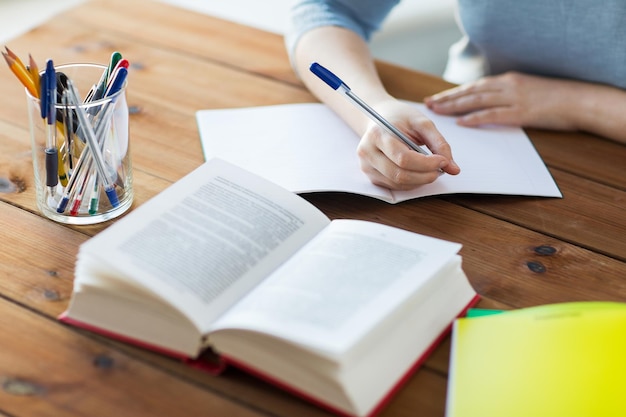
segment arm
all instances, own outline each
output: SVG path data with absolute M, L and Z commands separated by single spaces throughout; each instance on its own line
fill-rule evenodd
M 292 59 L 295 69 L 311 92 L 344 119 L 361 138 L 357 151 L 363 170 L 373 183 L 392 189 L 409 189 L 421 184 L 432 182 L 438 177 L 439 167 L 450 174 L 456 174 L 461 170 L 453 161 L 449 145 L 427 118 L 410 106 L 400 102 L 389 95 L 379 79 L 369 48 L 363 38 L 352 31 L 344 28 L 332 26 L 323 26 L 310 30 L 301 36 L 293 52 Z M 401 142 L 388 134 L 371 121 L 343 97 L 331 89 L 311 73 L 308 68 L 313 61 L 319 62 L 344 79 L 359 96 L 420 145 L 425 144 L 434 154 L 430 156 L 424 156 L 412 151 Z
M 578 130 L 585 131 L 626 144 L 626 122 L 624 118 L 626 111 L 626 91 L 610 86 L 577 81 L 533 76 L 510 72 L 502 75 L 484 78 L 440 93 L 424 100 L 431 109 L 441 114 L 460 115 L 458 122 L 463 125 L 474 126 L 491 123 L 560 130 Z

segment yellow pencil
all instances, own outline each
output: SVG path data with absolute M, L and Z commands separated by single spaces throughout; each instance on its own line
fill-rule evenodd
M 16 64 L 23 68 L 25 70 L 27 70 L 26 66 L 23 63 L 19 57 L 11 50 L 5 45 L 6 54 L 14 60 Z
M 27 89 L 31 95 L 35 97 L 39 97 L 39 93 L 32 78 L 30 73 L 26 69 L 25 67 L 8 54 L 2 51 L 2 55 L 3 55 L 9 67 L 19 80 Z
M 40 79 L 39 70 L 37 65 L 31 54 L 29 54 L 29 65 L 28 70 L 35 85 L 36 90 L 39 92 L 40 90 Z
M 16 64 L 23 68 L 30 76 L 35 86 L 37 92 L 40 93 L 40 78 L 39 71 L 38 67 L 31 54 L 29 54 L 29 65 L 27 66 L 23 63 L 17 54 L 16 54 L 5 45 L 6 52 L 9 57 L 13 58 Z M 19 71 L 22 72 L 22 70 Z

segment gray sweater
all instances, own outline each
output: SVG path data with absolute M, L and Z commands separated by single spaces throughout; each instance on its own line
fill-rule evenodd
M 451 48 L 447 72 L 451 78 L 459 78 L 459 68 L 475 69 L 472 77 L 514 71 L 551 77 L 565 78 L 606 84 L 626 89 L 626 0 L 458 0 L 458 19 L 465 37 Z M 340 26 L 354 31 L 367 41 L 399 0 L 295 0 L 291 12 L 291 20 L 285 39 L 290 55 L 301 35 L 311 29 L 327 25 Z

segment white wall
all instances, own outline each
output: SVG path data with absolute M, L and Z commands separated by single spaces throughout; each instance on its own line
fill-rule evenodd
M 10 39 L 17 36 L 48 19 L 50 17 L 68 8 L 80 3 L 85 0 L 0 0 L 0 42 L 5 43 Z

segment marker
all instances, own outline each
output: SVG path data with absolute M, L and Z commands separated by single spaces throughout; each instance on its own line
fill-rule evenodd
M 122 58 L 121 52 L 115 51 L 111 55 L 108 67 L 104 71 L 101 78 L 98 83 L 96 91 L 94 92 L 92 100 L 98 100 L 105 96 L 104 95 L 107 84 L 109 84 L 114 69 L 118 63 Z
M 85 150 L 81 154 L 77 161 L 64 193 L 57 207 L 57 213 L 64 213 L 70 201 L 73 197 L 76 191 L 77 181 L 79 185 L 82 179 L 91 169 L 91 164 L 93 160 L 92 153 Z
M 118 66 L 115 70 L 110 79 L 103 97 L 109 97 L 114 95 L 121 90 L 128 75 L 128 71 L 127 67 L 123 66 Z M 114 103 L 118 97 L 112 99 L 110 103 Z
M 68 78 L 66 91 L 68 100 L 76 109 L 76 114 L 79 120 L 79 124 L 86 127 L 81 129 L 86 137 L 90 151 L 84 150 L 75 164 L 73 174 L 70 179 L 65 192 L 57 208 L 57 212 L 64 213 L 71 199 L 75 198 L 70 210 L 75 211 L 77 198 L 82 199 L 82 193 L 78 190 L 83 188 L 84 175 L 92 170 L 92 164 L 96 162 L 97 178 L 94 182 L 103 184 L 107 196 L 112 206 L 116 208 L 119 204 L 119 200 L 115 191 L 115 185 L 107 174 L 103 155 L 98 141 L 104 134 L 110 114 L 114 107 L 109 107 L 117 98 L 116 94 L 122 89 L 128 75 L 127 64 L 120 64 L 112 77 L 104 96 L 115 96 L 107 102 L 97 115 L 98 119 L 95 123 L 95 130 L 88 121 L 84 110 L 79 108 L 77 91 Z M 90 206 L 90 214 L 95 214 L 97 201 L 92 198 Z M 76 192 L 80 192 L 75 197 Z
M 77 191 L 70 209 L 70 215 L 74 216 L 78 215 L 83 199 L 85 191 L 88 185 L 89 175 L 82 174 L 85 172 L 89 172 L 90 170 L 81 171 L 81 177 L 79 180 Z
M 99 127 L 104 123 L 100 122 L 95 132 L 87 117 L 84 110 L 80 105 L 78 95 L 72 81 L 68 79 L 69 99 L 71 104 L 75 106 L 78 118 L 86 137 L 87 144 L 94 161 L 105 192 L 113 208 L 119 206 L 119 200 L 115 190 L 114 182 L 110 178 L 98 140 L 97 132 L 101 134 Z
M 73 146 L 74 148 L 73 139 L 74 131 L 73 110 L 69 108 L 68 91 L 64 87 L 61 98 L 61 101 L 64 108 L 63 115 L 63 124 L 65 140 L 66 152 L 68 162 L 69 174 L 71 175 L 73 171 L 74 167 L 73 155 L 74 151 Z M 65 186 L 68 184 L 64 184 Z
M 91 195 L 88 213 L 91 215 L 97 214 L 99 205 L 99 185 L 97 175 L 97 173 L 94 173 L 93 177 L 93 185 L 91 188 Z

